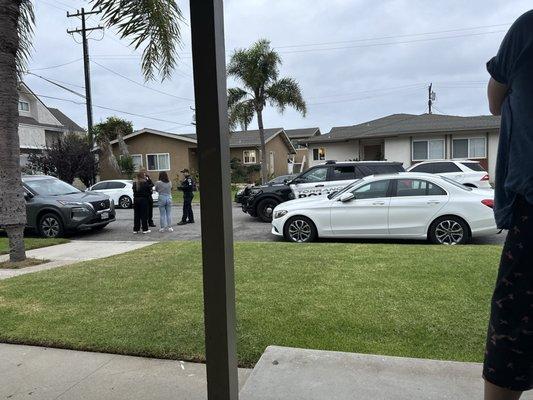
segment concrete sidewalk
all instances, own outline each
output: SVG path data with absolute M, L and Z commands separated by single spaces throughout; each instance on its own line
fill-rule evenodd
M 143 242 L 121 241 L 72 241 L 68 243 L 36 249 L 27 251 L 27 257 L 38 259 L 49 260 L 50 262 L 31 267 L 16 270 L 4 269 L 0 269 L 0 279 L 5 279 L 16 276 L 41 271 L 79 262 L 84 261 L 98 259 L 120 254 L 145 247 L 155 243 L 147 241 Z M 9 255 L 0 255 L 0 262 L 9 260 Z
M 278 400 L 282 399 L 301 400 L 436 400 L 481 400 L 483 396 L 482 366 L 479 364 L 358 354 L 269 346 L 262 356 L 240 393 L 240 400 Z M 533 393 L 526 393 L 521 399 L 526 400 L 533 400 Z
M 205 365 L 203 364 L 86 352 L 17 345 L 0 344 L 0 399 L 64 400 L 71 399 L 96 400 L 144 400 L 148 399 L 159 400 L 203 400 L 207 399 Z M 240 369 L 239 379 L 241 386 L 252 370 Z

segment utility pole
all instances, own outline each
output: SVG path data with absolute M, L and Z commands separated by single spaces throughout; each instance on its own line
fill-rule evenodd
M 67 18 L 76 17 L 81 17 L 82 27 L 81 29 L 67 30 L 67 34 L 81 33 L 82 38 L 84 67 L 85 81 L 85 85 L 87 116 L 88 132 L 92 142 L 93 140 L 93 123 L 92 100 L 91 88 L 90 71 L 89 49 L 87 37 L 87 32 L 98 30 L 102 30 L 103 26 L 99 26 L 90 28 L 86 28 L 86 15 L 99 14 L 102 10 L 98 10 L 86 12 L 82 7 L 80 12 L 79 10 L 74 14 L 67 13 Z
M 432 83 L 430 83 L 428 90 L 428 104 L 429 114 L 432 114 L 432 109 L 433 103 L 436 99 L 436 93 L 432 91 Z

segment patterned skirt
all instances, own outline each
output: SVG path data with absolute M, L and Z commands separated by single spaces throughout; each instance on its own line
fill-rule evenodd
M 514 205 L 513 221 L 507 237 L 501 259 L 498 276 L 491 304 L 491 311 L 486 344 L 483 377 L 489 382 L 503 388 L 518 391 L 525 391 L 533 388 L 533 205 L 526 202 L 524 198 L 518 197 Z

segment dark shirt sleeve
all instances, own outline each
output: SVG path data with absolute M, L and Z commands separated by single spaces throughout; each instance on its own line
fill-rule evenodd
M 533 23 L 533 12 L 528 12 L 518 19 L 512 26 L 504 38 L 496 56 L 491 59 L 487 64 L 487 69 L 490 75 L 499 83 L 507 85 L 511 84 L 514 72 L 517 70 L 517 65 L 526 47 L 528 34 L 531 29 L 529 25 Z

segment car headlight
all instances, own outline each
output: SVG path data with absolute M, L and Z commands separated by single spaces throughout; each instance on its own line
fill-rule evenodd
M 237 194 L 238 195 L 239 195 L 243 194 L 245 189 L 242 189 L 238 191 Z
M 275 211 L 274 215 L 274 219 L 276 219 L 280 218 L 284 216 L 289 212 L 285 210 L 278 210 L 280 211 Z
M 257 195 L 263 192 L 262 191 L 261 189 L 251 189 L 250 191 L 250 195 L 253 196 Z
M 58 203 L 65 206 L 85 206 L 86 204 L 82 202 L 69 201 L 59 200 L 58 199 Z

